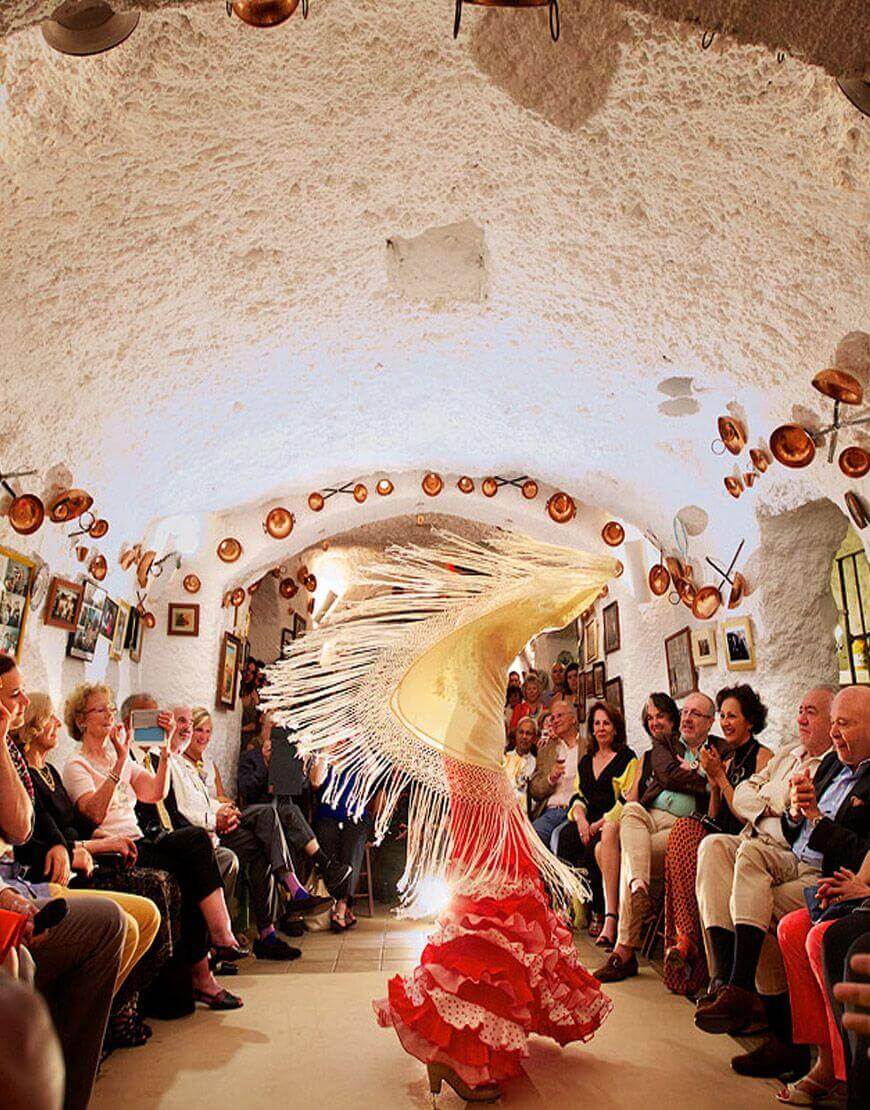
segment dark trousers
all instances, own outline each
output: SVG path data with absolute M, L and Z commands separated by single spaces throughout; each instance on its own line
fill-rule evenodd
M 306 845 L 314 838 L 315 834 L 298 805 L 288 797 L 283 797 L 275 803 L 285 833 L 286 839 L 296 853 L 302 856 Z
M 189 827 L 166 833 L 155 841 L 143 839 L 136 841 L 140 866 L 165 870 L 176 878 L 181 892 L 181 947 L 188 963 L 196 963 L 207 955 L 210 940 L 207 927 L 199 905 L 201 901 L 216 890 L 223 888 L 211 840 L 207 831 L 198 827 Z
M 253 911 L 258 929 L 262 930 L 275 923 L 279 907 L 275 879 L 292 870 L 292 862 L 279 815 L 273 806 L 265 804 L 247 806 L 242 813 L 240 826 L 232 832 L 221 836 L 221 844 L 232 850 L 247 869 Z
M 822 953 L 827 991 L 835 1018 L 843 1040 L 848 1082 L 848 1110 L 864 1110 L 870 1103 L 870 1061 L 868 1057 L 870 1039 L 844 1029 L 842 1023 L 844 1008 L 833 996 L 833 986 L 840 981 L 856 982 L 861 980 L 848 966 L 853 955 L 870 953 L 870 912 L 855 911 L 847 916 L 834 922 L 825 932 L 822 943 Z
M 318 840 L 324 853 L 334 859 L 351 867 L 352 873 L 348 886 L 347 905 L 352 905 L 359 879 L 366 844 L 372 834 L 372 819 L 367 813 L 358 822 L 348 820 L 340 821 L 332 817 L 321 817 L 315 822 Z
M 576 822 L 571 819 L 559 832 L 556 848 L 557 856 L 574 866 L 585 870 L 591 891 L 591 907 L 593 912 L 603 914 L 605 910 L 605 905 L 602 876 L 593 851 L 600 838 L 600 833 L 591 838 L 586 846 L 580 837 Z

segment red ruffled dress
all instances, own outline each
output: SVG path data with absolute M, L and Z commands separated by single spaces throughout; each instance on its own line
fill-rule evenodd
M 522 837 L 501 838 L 500 857 L 504 878 L 489 896 L 469 896 L 455 890 L 413 973 L 389 980 L 387 998 L 373 1003 L 380 1025 L 394 1027 L 405 1050 L 425 1063 L 441 1063 L 451 1068 L 470 1086 L 490 1084 L 520 1075 L 530 1032 L 551 1037 L 561 1045 L 590 1039 L 611 1010 L 612 1003 L 580 963 L 571 934 L 551 908 L 537 869 L 528 854 Z M 462 820 L 463 800 L 452 797 L 453 856 L 466 865 L 470 856 L 480 860 L 480 844 L 469 845 L 467 830 L 460 842 L 456 830 L 476 827 Z

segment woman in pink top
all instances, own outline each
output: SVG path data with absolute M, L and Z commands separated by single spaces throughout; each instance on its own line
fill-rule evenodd
M 109 837 L 118 842 L 126 864 L 169 871 L 178 882 L 182 897 L 181 942 L 191 968 L 195 998 L 214 1009 L 237 1009 L 243 1002 L 219 986 L 208 967 L 208 951 L 211 946 L 219 960 L 238 960 L 248 955 L 248 950 L 240 947 L 234 936 L 211 840 L 205 829 L 194 827 L 168 832 L 155 841 L 145 839 L 135 814 L 135 802 L 158 803 L 165 797 L 168 786 L 168 755 L 174 720 L 171 713 L 161 714 L 160 723 L 168 737 L 160 752 L 157 771 L 151 772 L 130 759 L 130 738 L 123 724 L 116 723 L 113 693 L 107 686 L 82 684 L 67 698 L 64 715 L 70 736 L 81 744 L 81 752 L 70 757 L 63 770 L 63 784 L 80 814 L 94 826 L 94 837 Z

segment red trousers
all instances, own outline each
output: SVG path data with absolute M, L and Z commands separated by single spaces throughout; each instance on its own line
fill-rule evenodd
M 790 912 L 780 921 L 777 932 L 779 944 L 787 975 L 792 1013 L 794 1043 L 827 1046 L 832 1053 L 836 1078 L 845 1081 L 847 1077 L 842 1043 L 825 989 L 821 949 L 823 935 L 832 922 L 823 922 L 812 926 L 808 910 L 803 909 Z

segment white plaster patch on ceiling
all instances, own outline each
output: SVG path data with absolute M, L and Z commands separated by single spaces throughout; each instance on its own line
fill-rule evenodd
M 701 535 L 706 529 L 709 522 L 709 517 L 707 512 L 702 508 L 696 505 L 686 505 L 681 508 L 676 515 L 682 523 L 688 535 L 694 537 Z
M 391 236 L 386 243 L 386 266 L 389 289 L 411 300 L 428 302 L 435 308 L 455 302 L 483 303 L 486 296 L 486 255 L 483 229 L 469 219 L 445 226 L 430 228 L 414 237 Z
M 691 396 L 694 379 L 692 377 L 680 376 L 671 376 L 661 380 L 657 387 L 660 392 L 673 399 Z
M 657 410 L 665 416 L 674 417 L 681 417 L 693 415 L 700 411 L 700 405 L 698 401 L 690 397 L 678 397 L 660 403 Z

